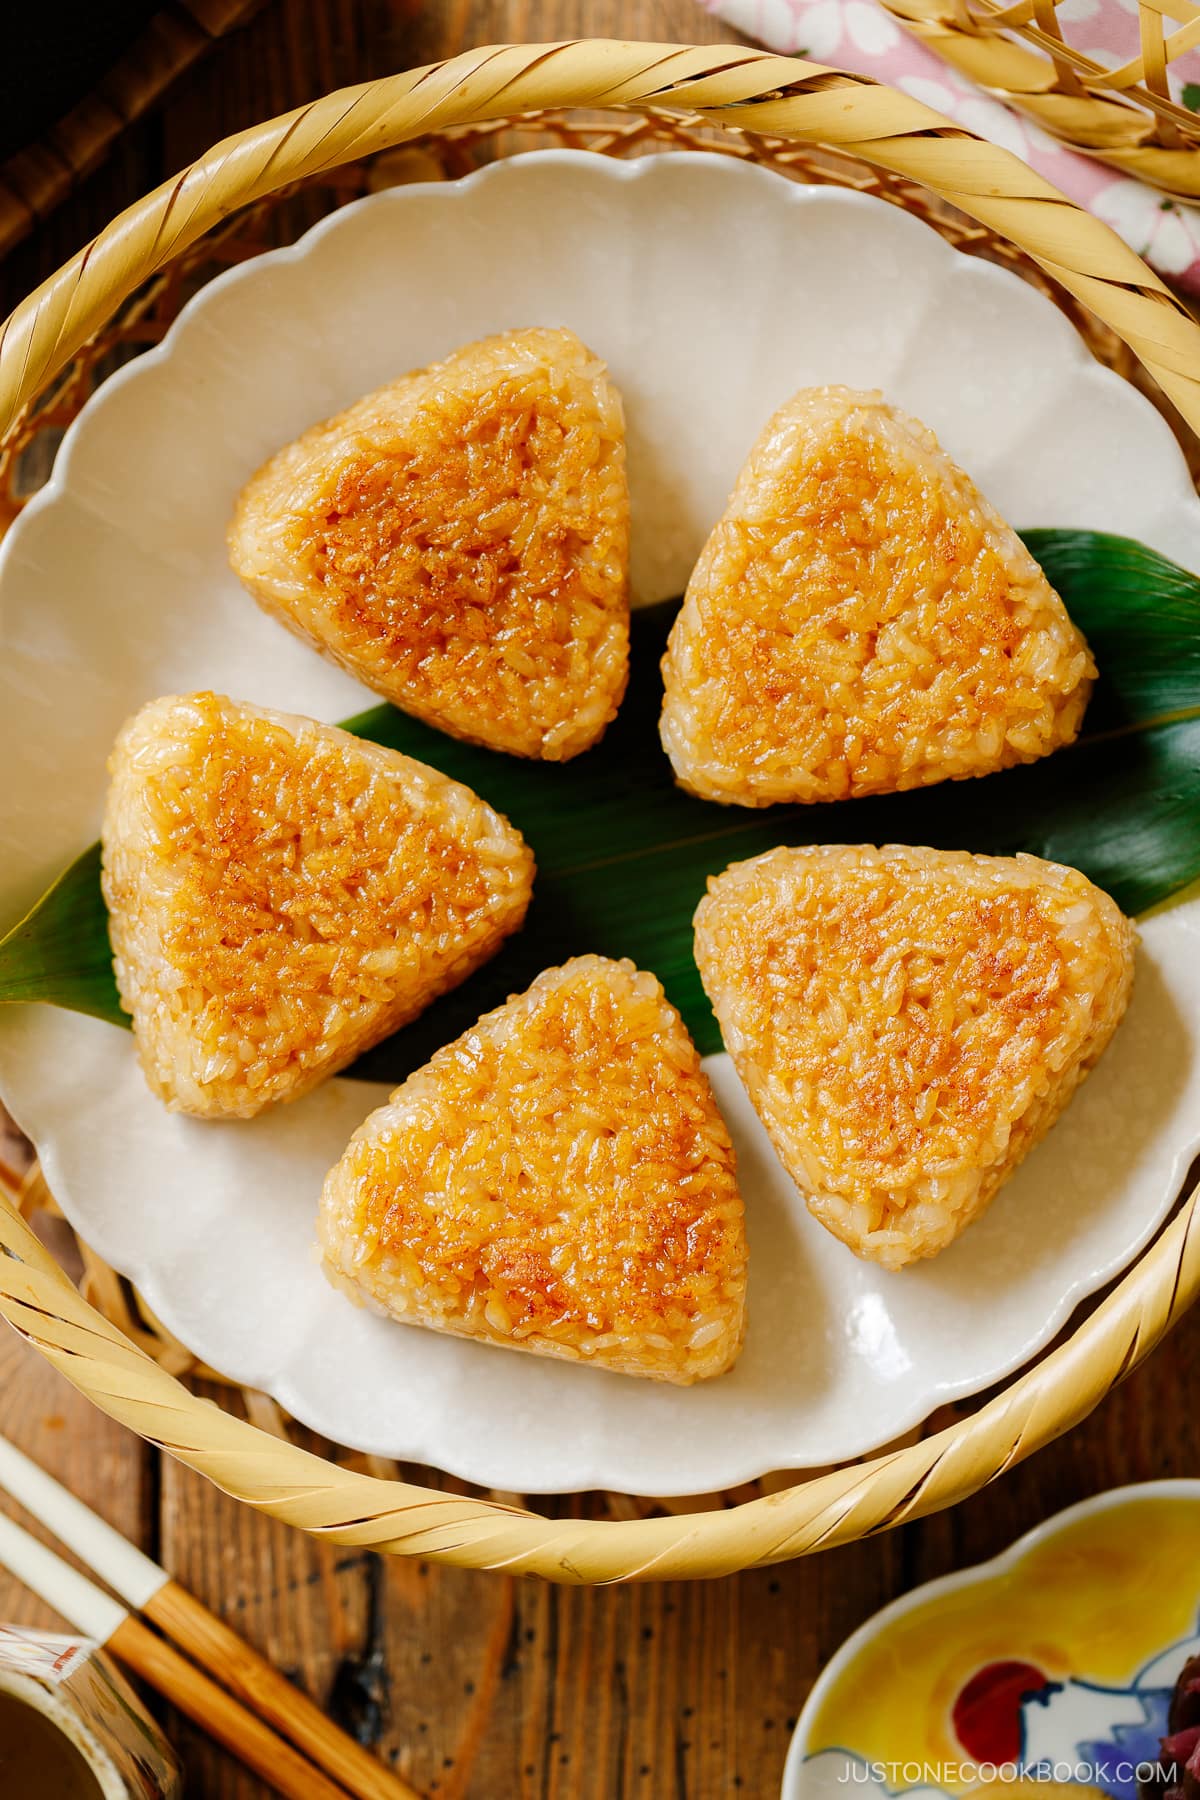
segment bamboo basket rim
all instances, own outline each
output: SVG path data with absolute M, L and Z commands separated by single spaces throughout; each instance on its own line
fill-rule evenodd
M 1192 428 L 1200 431 L 1200 326 L 1132 251 L 1023 164 L 901 93 L 840 71 L 748 49 L 578 40 L 557 45 L 487 46 L 442 63 L 339 92 L 226 140 L 122 215 L 15 310 L 0 330 L 0 446 L 86 341 L 135 289 L 234 211 L 293 182 L 445 128 L 553 109 L 653 108 L 843 152 L 930 190 L 1016 246 L 1128 345 Z M 237 1418 L 193 1393 L 84 1300 L 0 1186 L 0 1314 L 95 1404 L 232 1495 L 271 1515 L 340 1543 L 575 1583 L 716 1576 L 783 1560 L 885 1530 L 963 1499 L 1081 1420 L 1153 1347 L 1200 1293 L 1200 1189 L 1197 1183 L 1161 1234 L 1070 1336 L 971 1415 L 924 1439 L 723 1510 L 626 1520 L 551 1519 L 500 1501 L 466 1497 L 352 1471 Z
M 1067 147 L 1186 202 L 1200 201 L 1200 115 L 1172 97 L 1168 75 L 1173 64 L 1200 42 L 1200 9 L 1190 0 L 1136 0 L 1139 48 L 1121 66 L 1109 68 L 1094 52 L 1076 46 L 1064 32 L 1056 10 L 1061 0 L 881 0 L 891 15 L 975 85 L 1023 112 Z

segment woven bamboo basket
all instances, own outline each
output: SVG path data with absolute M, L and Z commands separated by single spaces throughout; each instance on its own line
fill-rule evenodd
M 1138 49 L 1125 63 L 1111 69 L 1071 41 L 1079 26 L 1063 23 L 1057 10 L 1064 0 L 882 0 L 895 17 L 976 84 L 1030 115 L 1041 127 L 1073 149 L 1094 157 L 1184 200 L 1200 200 L 1200 114 L 1172 95 L 1168 71 L 1177 60 L 1200 45 L 1200 9 L 1190 0 L 1136 0 Z
M 550 46 L 494 47 L 332 96 L 221 143 L 180 176 L 135 205 L 17 309 L 0 332 L 0 506 L 20 507 L 23 465 L 69 419 L 114 358 L 156 340 L 196 284 L 373 185 L 463 172 L 495 156 L 550 141 L 617 156 L 683 147 L 756 160 L 793 177 L 860 188 L 918 213 L 961 249 L 1003 262 L 1056 298 L 1101 360 L 1142 382 L 1194 452 L 1200 427 L 1200 327 L 1131 250 L 1008 153 L 981 142 L 908 97 L 855 76 L 750 50 L 582 41 Z M 567 1516 L 544 1517 L 511 1500 L 382 1475 L 362 1458 L 327 1459 L 293 1442 L 277 1409 L 261 1397 L 215 1406 L 179 1378 L 199 1371 L 114 1275 L 86 1253 L 81 1293 L 32 1227 L 33 1210 L 51 1203 L 35 1170 L 18 1189 L 0 1173 L 0 1313 L 101 1409 L 252 1506 L 335 1542 L 576 1583 L 724 1575 L 853 1540 L 954 1504 L 1080 1421 L 1151 1350 L 1200 1292 L 1200 1186 L 1191 1190 L 1139 1262 L 1032 1367 L 984 1402 L 871 1459 L 798 1479 L 770 1478 L 736 1494 L 653 1507 L 611 1496 L 570 1502 Z

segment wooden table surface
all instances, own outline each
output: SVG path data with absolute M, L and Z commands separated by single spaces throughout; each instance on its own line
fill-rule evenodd
M 1076 1431 L 955 1511 L 874 1540 L 766 1572 L 706 1583 L 575 1591 L 322 1547 L 227 1500 L 196 1475 L 157 1455 L 97 1412 L 10 1333 L 0 1333 L 1 1428 L 149 1552 L 429 1795 L 455 1799 L 708 1800 L 736 1793 L 767 1800 L 778 1792 L 790 1727 L 817 1673 L 847 1634 L 882 1604 L 916 1583 L 992 1554 L 1055 1509 L 1117 1483 L 1200 1473 L 1200 1409 L 1186 1401 L 1188 1376 L 1200 1363 L 1200 1308 L 1139 1372 Z M 100 170 L 0 266 L 0 311 L 53 269 L 121 207 L 221 136 L 336 86 L 436 58 L 475 43 L 592 35 L 707 42 L 733 37 L 689 0 L 455 0 L 423 6 L 384 0 L 276 0 L 177 82 L 158 111 L 127 131 Z M 177 1716 L 157 1708 L 186 1763 L 192 1800 L 258 1800 L 270 1792 Z M 52 1623 L 47 1612 L 0 1572 L 0 1620 Z

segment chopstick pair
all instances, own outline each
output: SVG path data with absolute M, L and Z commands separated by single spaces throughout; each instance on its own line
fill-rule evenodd
M 329 1720 L 314 1703 L 162 1569 L 0 1435 L 0 1486 L 63 1542 L 122 1599 L 114 1600 L 8 1517 L 0 1513 L 0 1564 L 86 1635 L 97 1640 L 289 1800 L 419 1800 L 421 1796 Z M 149 1629 L 145 1619 L 158 1626 L 165 1636 Z

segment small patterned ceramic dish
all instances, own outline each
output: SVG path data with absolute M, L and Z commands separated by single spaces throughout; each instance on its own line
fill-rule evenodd
M 834 1800 L 835 1796 L 959 1797 L 1002 1783 L 1007 1791 L 1136 1800 L 1139 1778 L 1156 1765 L 1171 1692 L 1186 1659 L 1200 1650 L 1200 1481 L 1179 1479 L 1124 1488 L 1095 1497 L 1052 1518 L 992 1561 L 928 1584 L 883 1609 L 848 1640 L 817 1681 L 800 1718 L 785 1769 L 782 1800 Z

